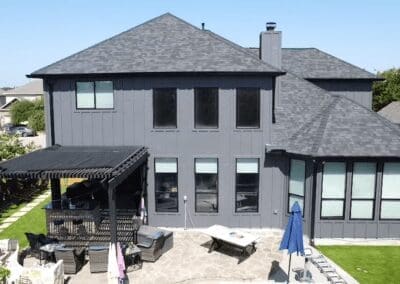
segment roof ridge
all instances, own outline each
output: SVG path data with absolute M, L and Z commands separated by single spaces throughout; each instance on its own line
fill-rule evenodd
M 117 34 L 94 44 L 90 46 L 61 59 L 54 62 L 34 71 L 30 74 L 38 73 L 42 70 L 50 67 L 61 62 L 86 51 L 99 45 L 109 41 L 119 36 L 129 32 L 144 25 L 148 23 L 156 20 L 162 17 L 164 17 L 168 15 L 176 18 L 178 18 L 173 15 L 168 12 L 148 20 L 140 24 L 123 31 Z
M 206 30 L 207 34 L 218 40 L 219 40 L 229 45 L 237 50 L 250 56 L 255 59 L 257 59 L 260 63 L 269 67 L 270 68 L 274 69 L 279 72 L 280 71 L 282 71 L 282 69 L 280 69 L 264 61 L 250 52 L 246 50 L 246 48 L 235 43 L 215 33 L 210 30 Z M 200 31 L 202 30 L 198 28 Z
M 397 125 L 392 122 L 371 109 L 368 108 L 364 106 L 359 103 L 348 98 L 343 96 L 337 96 L 341 99 L 347 100 L 348 101 L 366 110 L 373 116 L 380 120 L 387 126 L 396 132 L 400 139 L 400 129 Z
M 364 69 L 360 67 L 355 65 L 355 64 L 345 61 L 345 60 L 338 57 L 322 50 L 318 48 L 312 48 L 319 52 L 332 57 L 338 60 L 343 63 L 358 69 L 368 73 L 371 75 L 372 75 L 377 78 L 376 74 L 375 74 Z M 355 79 L 357 79 L 356 77 Z
M 339 96 L 332 96 L 334 97 L 332 101 L 324 108 L 322 110 L 326 115 L 323 116 L 320 123 L 316 136 L 315 141 L 312 146 L 311 151 L 316 154 L 318 153 L 318 149 L 320 148 L 322 140 L 325 134 L 327 125 L 329 120 L 329 118 L 333 109 L 337 104 L 339 100 Z

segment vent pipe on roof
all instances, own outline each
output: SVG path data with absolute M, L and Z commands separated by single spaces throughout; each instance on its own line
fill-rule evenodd
M 201 23 L 202 30 L 205 30 L 205 23 L 203 23 L 205 22 Z

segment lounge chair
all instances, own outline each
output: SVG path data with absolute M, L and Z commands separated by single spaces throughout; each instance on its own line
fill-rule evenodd
M 141 256 L 142 260 L 154 262 L 161 256 L 163 252 L 163 248 L 165 241 L 164 232 L 157 228 L 145 225 L 144 225 L 139 228 L 138 233 L 138 239 L 137 246 L 142 252 Z
M 106 246 L 90 246 L 88 252 L 89 252 L 89 256 L 90 272 L 93 273 L 102 272 L 106 272 L 108 267 L 108 252 L 109 248 Z
M 55 255 L 56 261 L 63 260 L 64 266 L 64 273 L 67 274 L 75 274 L 81 269 L 84 264 L 85 260 L 85 251 L 86 250 L 82 249 L 78 251 L 76 249 L 72 248 L 63 248 L 59 247 L 61 248 L 56 248 L 55 253 Z

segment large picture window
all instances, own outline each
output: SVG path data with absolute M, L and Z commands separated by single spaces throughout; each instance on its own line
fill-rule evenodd
M 113 81 L 94 81 L 92 82 L 76 82 L 76 109 L 110 109 L 114 108 Z
M 196 202 L 195 206 L 196 212 L 203 212 L 214 213 L 218 212 L 218 160 L 215 158 L 195 158 L 195 198 Z
M 218 88 L 196 88 L 194 92 L 195 100 L 195 128 L 218 128 Z
M 235 212 L 258 212 L 259 198 L 259 159 L 255 158 L 238 158 L 236 161 L 236 201 Z
M 297 201 L 302 211 L 304 217 L 304 210 L 303 212 L 304 207 L 305 185 L 305 161 L 292 159 L 290 161 L 290 170 L 289 185 L 288 208 L 289 213 L 294 203 Z
M 177 102 L 176 89 L 172 88 L 162 88 L 158 89 L 153 89 L 153 124 L 154 128 L 177 128 Z
M 380 217 L 382 219 L 400 219 L 400 163 L 396 162 L 388 162 L 384 164 L 382 185 L 381 208 Z
M 156 205 L 155 203 L 156 212 L 178 212 L 178 182 L 177 159 L 175 158 L 155 158 L 155 195 Z
M 342 162 L 325 162 L 323 170 L 322 195 L 321 204 L 321 219 L 343 219 L 344 217 L 345 194 L 346 182 L 346 163 Z
M 350 219 L 373 219 L 374 213 L 375 194 L 376 176 L 376 163 L 370 162 L 355 162 L 353 165 L 352 190 L 351 201 L 351 210 Z
M 236 106 L 237 110 L 236 113 L 236 128 L 260 128 L 260 90 L 257 88 L 238 88 L 237 91 L 236 102 Z

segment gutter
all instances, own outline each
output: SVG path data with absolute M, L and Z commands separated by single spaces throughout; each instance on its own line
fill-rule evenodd
M 316 202 L 317 182 L 318 163 L 315 159 L 312 160 L 313 168 L 313 178 L 312 191 L 311 214 L 310 223 L 311 221 L 310 227 L 311 225 L 310 232 L 310 245 L 314 247 L 315 247 L 315 241 L 314 243 L 315 235 L 315 222 Z

